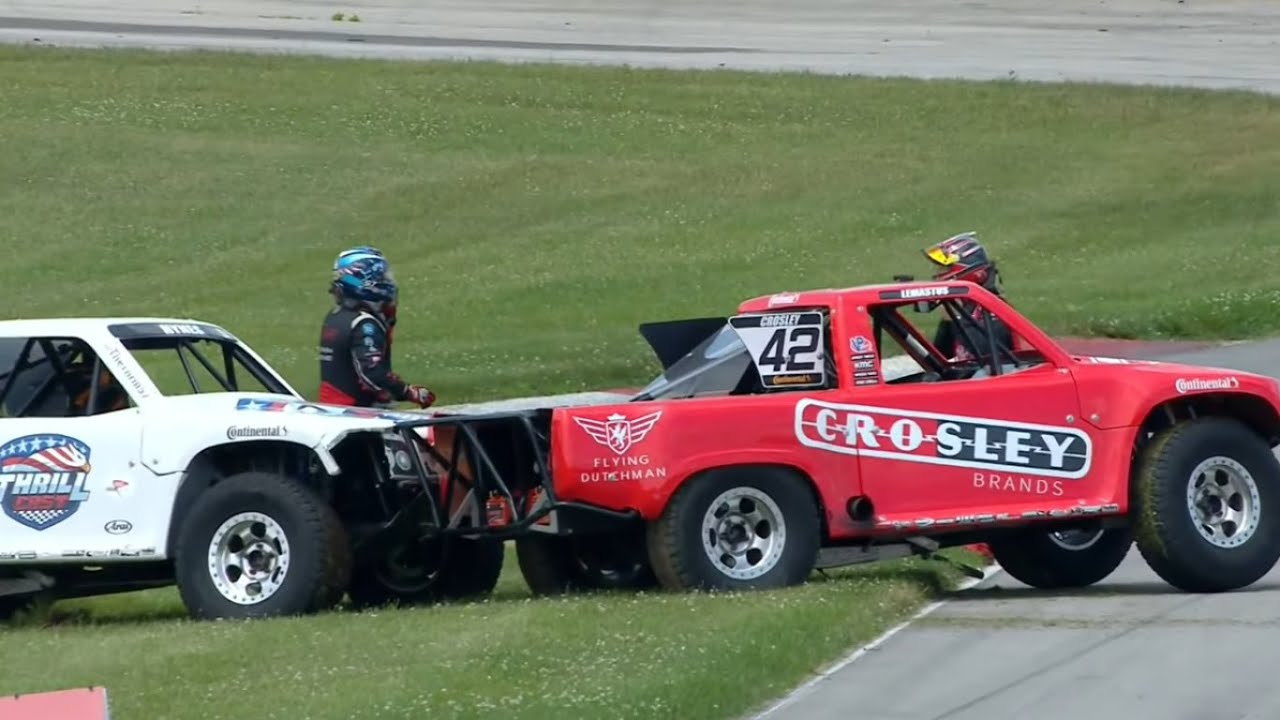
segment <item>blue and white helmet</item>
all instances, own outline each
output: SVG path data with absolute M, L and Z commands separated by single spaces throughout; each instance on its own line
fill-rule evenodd
M 369 246 L 361 246 L 342 251 L 335 260 L 333 268 L 332 290 L 340 297 L 378 305 L 395 303 L 398 295 L 398 287 L 386 257 L 381 251 Z

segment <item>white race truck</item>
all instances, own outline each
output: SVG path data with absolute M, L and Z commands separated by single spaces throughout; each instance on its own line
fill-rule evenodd
M 0 330 L 0 617 L 38 598 L 79 597 L 176 584 L 191 615 L 198 618 L 262 617 L 312 612 L 336 605 L 348 592 L 356 605 L 457 598 L 491 592 L 504 560 L 502 538 L 466 532 L 469 523 L 479 523 L 479 505 L 463 491 L 444 511 L 424 486 L 432 456 L 411 436 L 431 433 L 426 426 L 404 424 L 426 415 L 310 404 L 249 347 L 221 327 L 195 320 L 152 318 L 82 318 L 3 321 Z

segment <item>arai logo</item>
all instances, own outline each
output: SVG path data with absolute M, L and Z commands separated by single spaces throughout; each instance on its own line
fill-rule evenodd
M 108 534 L 117 535 L 125 534 L 131 531 L 133 528 L 132 524 L 126 520 L 117 519 L 110 521 L 104 525 L 104 529 Z

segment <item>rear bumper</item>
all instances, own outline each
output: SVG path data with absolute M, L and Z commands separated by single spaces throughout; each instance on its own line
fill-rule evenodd
M 506 539 L 533 533 L 565 535 L 607 532 L 642 520 L 638 514 L 558 498 L 550 464 L 550 409 L 544 408 L 478 414 L 440 414 L 396 423 L 393 432 L 404 446 L 418 450 L 406 453 L 410 467 L 402 469 L 401 481 L 411 476 L 425 490 L 414 503 L 426 503 L 426 507 L 402 508 L 391 522 L 408 522 L 397 518 L 403 515 L 421 518 L 424 509 L 432 532 L 444 535 Z

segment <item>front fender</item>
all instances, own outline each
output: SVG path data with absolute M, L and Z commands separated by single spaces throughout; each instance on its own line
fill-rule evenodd
M 1101 430 L 1141 427 L 1151 413 L 1168 403 L 1189 404 L 1205 406 L 1214 404 L 1238 409 L 1250 417 L 1258 416 L 1258 422 L 1269 427 L 1280 421 L 1280 396 L 1276 381 L 1268 377 L 1224 369 L 1152 363 L 1128 366 L 1124 372 L 1116 372 L 1109 368 L 1076 369 L 1075 376 L 1081 402 L 1082 419 Z

